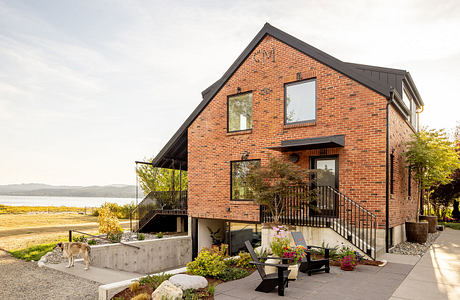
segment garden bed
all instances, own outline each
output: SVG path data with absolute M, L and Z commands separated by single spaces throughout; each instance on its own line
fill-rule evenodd
M 227 250 L 226 246 L 218 248 L 208 249 L 202 250 L 197 258 L 192 262 L 187 265 L 187 272 L 184 274 L 202 276 L 207 280 L 208 284 L 206 288 L 194 289 L 189 289 L 184 291 L 183 299 L 188 299 L 192 300 L 199 299 L 209 300 L 214 299 L 214 292 L 215 286 L 221 283 L 239 279 L 246 277 L 253 273 L 255 270 L 249 262 L 251 260 L 249 254 L 241 252 L 239 256 L 235 257 L 229 257 L 225 254 Z M 151 299 L 151 295 L 162 282 L 167 280 L 173 275 L 164 274 L 143 277 L 137 282 L 131 284 L 130 287 L 116 294 L 112 299 L 121 300 L 128 300 L 140 295 L 144 294 L 143 299 Z

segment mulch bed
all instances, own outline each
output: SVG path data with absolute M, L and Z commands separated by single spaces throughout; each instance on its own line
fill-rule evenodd
M 362 259 L 359 264 L 361 265 L 365 265 L 378 266 L 384 263 L 380 261 L 369 260 L 367 259 Z M 335 266 L 339 266 L 340 268 L 340 261 L 338 260 L 331 260 L 330 263 L 330 265 Z M 323 255 L 313 254 L 312 255 L 312 259 L 323 259 L 324 257 Z

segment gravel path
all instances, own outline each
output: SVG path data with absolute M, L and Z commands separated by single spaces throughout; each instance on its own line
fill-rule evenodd
M 14 258 L 5 251 L 0 250 L 0 299 L 97 299 L 98 283 L 46 268 L 39 268 L 36 262 L 27 262 Z

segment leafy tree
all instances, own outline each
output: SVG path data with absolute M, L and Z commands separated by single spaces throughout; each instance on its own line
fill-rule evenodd
M 187 178 L 187 172 L 182 170 L 182 175 L 179 174 L 179 170 L 152 167 L 151 165 L 142 164 L 137 167 L 137 173 L 139 180 L 139 184 L 141 188 L 146 195 L 152 191 L 180 191 L 180 178 L 182 178 L 182 190 L 187 190 L 188 179 Z M 150 161 L 153 159 L 147 160 L 145 161 Z M 174 183 L 172 179 L 172 178 L 174 178 Z
M 431 194 L 435 188 L 441 185 L 450 183 L 452 180 L 451 174 L 458 168 L 460 168 L 460 161 L 455 149 L 455 144 L 450 141 L 444 130 L 424 129 L 414 134 L 411 140 L 407 144 L 407 151 L 404 153 L 406 157 L 406 163 L 410 166 L 415 178 L 422 193 L 429 203 Z M 417 212 L 421 209 L 418 206 Z
M 286 209 L 286 205 L 284 201 L 281 201 L 279 196 L 291 186 L 300 185 L 305 184 L 310 177 L 312 171 L 300 168 L 300 167 L 290 162 L 270 157 L 267 165 L 263 166 L 257 165 L 253 165 L 246 177 L 246 182 L 252 193 L 254 202 L 260 205 L 266 206 L 272 216 L 275 223 L 279 223 L 281 216 Z M 314 191 L 309 191 L 303 195 L 299 195 L 301 201 L 307 202 L 314 200 L 315 195 Z

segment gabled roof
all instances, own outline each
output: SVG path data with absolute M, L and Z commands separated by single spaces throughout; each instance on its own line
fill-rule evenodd
M 185 171 L 187 168 L 187 129 L 201 112 L 227 82 L 233 74 L 266 36 L 269 35 L 299 51 L 310 57 L 360 83 L 379 94 L 388 98 L 390 97 L 390 91 L 397 86 L 391 85 L 399 80 L 403 72 L 408 73 L 402 70 L 383 68 L 347 63 L 341 61 L 318 49 L 266 23 L 263 27 L 221 78 L 202 92 L 203 99 L 174 135 L 152 161 L 153 166 L 169 168 L 170 167 L 179 168 L 180 164 Z M 384 73 L 386 73 L 386 79 Z

